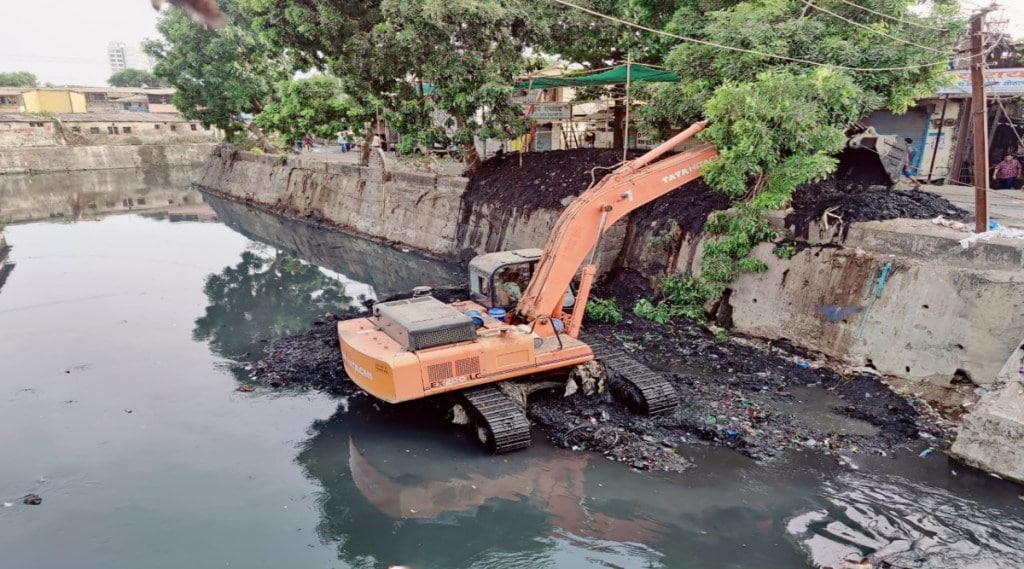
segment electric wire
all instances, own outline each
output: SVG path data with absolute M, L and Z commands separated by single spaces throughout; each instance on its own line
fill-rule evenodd
M 899 42 L 907 45 L 920 48 L 938 54 L 947 56 L 951 55 L 949 52 L 926 46 L 909 41 L 876 29 L 864 24 L 854 21 L 820 6 L 816 5 L 810 0 L 800 0 L 807 6 L 834 17 L 847 23 L 866 30 L 870 32 Z
M 904 71 L 949 65 L 947 61 L 901 66 L 867 68 L 825 63 L 804 59 L 731 46 L 705 40 L 679 35 L 645 26 L 587 8 L 565 0 L 551 0 L 554 2 L 589 14 L 596 17 L 604 19 L 637 29 L 683 41 L 729 51 L 745 53 L 771 59 L 776 59 L 815 66 L 859 72 Z
M 934 31 L 945 32 L 950 31 L 946 28 L 942 28 L 931 26 L 917 22 L 902 19 L 880 12 L 871 9 L 847 0 L 838 0 L 839 2 L 882 17 L 904 24 L 918 27 Z

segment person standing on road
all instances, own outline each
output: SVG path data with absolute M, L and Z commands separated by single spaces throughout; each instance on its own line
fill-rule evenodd
M 349 149 L 349 142 L 346 133 L 343 131 L 339 132 L 338 141 L 341 153 L 347 153 Z
M 920 189 L 920 182 L 913 177 L 915 172 L 914 161 L 916 154 L 916 149 L 913 143 L 913 139 L 908 137 L 904 139 L 906 144 L 906 150 L 903 168 L 903 174 L 912 184 L 915 190 Z
M 1007 154 L 1004 159 L 995 166 L 993 174 L 994 189 L 1014 189 L 1017 181 L 1022 177 L 1022 170 L 1020 162 L 1014 158 L 1013 154 Z

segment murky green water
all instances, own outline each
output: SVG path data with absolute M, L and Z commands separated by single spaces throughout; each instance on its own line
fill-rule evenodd
M 6 228 L 13 267 L 0 291 L 0 501 L 12 504 L 0 509 L 0 567 L 7 569 L 370 567 L 454 568 L 621 567 L 794 569 L 865 554 L 909 568 L 1016 568 L 1024 566 L 1021 488 L 969 471 L 936 454 L 923 458 L 909 450 L 892 457 L 859 457 L 856 472 L 812 455 L 794 455 L 785 465 L 758 466 L 729 451 L 692 447 L 682 449 L 699 467 L 682 475 L 638 474 L 594 455 L 552 449 L 537 432 L 533 449 L 501 457 L 482 456 L 467 437 L 439 424 L 391 409 L 380 410 L 365 398 L 338 400 L 316 393 L 236 392 L 235 360 L 258 350 L 264 338 L 301 329 L 325 310 L 426 282 L 441 284 L 462 278 L 458 269 L 342 236 L 331 236 L 229 203 L 214 203 L 221 222 L 191 199 L 151 217 L 130 213 L 75 222 L 32 222 Z M 44 499 L 40 506 L 23 505 L 20 498 L 31 491 Z M 0 195 L 13 196 L 7 180 L 0 177 Z

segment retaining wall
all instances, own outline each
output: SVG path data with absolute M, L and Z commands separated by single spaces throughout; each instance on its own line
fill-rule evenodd
M 1003 241 L 979 242 L 965 249 L 958 242 L 969 235 L 917 219 L 854 224 L 841 248 L 825 244 L 809 248 L 787 261 L 776 258 L 770 245 L 759 245 L 754 254 L 769 264 L 766 273 L 742 275 L 735 283 L 731 297 L 734 330 L 759 337 L 790 340 L 796 345 L 832 356 L 855 366 L 870 366 L 887 375 L 947 386 L 958 373 L 983 386 L 994 383 L 1008 356 L 1015 351 L 1024 322 L 1024 249 L 1019 242 Z M 879 294 L 879 281 L 885 264 L 892 265 Z M 838 307 L 847 307 L 845 318 L 830 319 Z
M 131 168 L 143 168 L 153 166 L 176 166 L 202 164 L 217 145 L 211 143 L 193 144 L 141 145 L 97 146 L 65 146 L 0 148 L 0 174 L 17 174 Z

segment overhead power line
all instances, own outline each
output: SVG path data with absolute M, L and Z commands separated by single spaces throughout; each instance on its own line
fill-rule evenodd
M 769 53 L 726 45 L 690 37 L 683 36 L 651 28 L 596 11 L 573 3 L 566 0 L 551 0 L 556 3 L 587 13 L 591 15 L 637 29 L 683 41 L 724 50 L 750 54 L 771 59 L 776 59 L 817 66 L 859 72 L 902 71 L 922 69 L 931 67 L 946 66 L 947 61 L 901 66 L 867 68 L 825 63 L 799 58 Z
M 871 9 L 847 0 L 838 0 L 842 3 L 879 16 L 904 24 L 934 31 L 945 32 L 950 31 L 946 28 L 941 28 L 899 18 L 880 12 Z
M 876 29 L 848 18 L 815 4 L 810 0 L 802 0 L 804 4 L 811 8 L 832 16 L 847 23 L 866 30 L 872 33 L 894 40 L 907 45 L 920 48 L 935 53 L 946 56 L 950 55 L 948 51 L 941 50 L 909 41 Z

